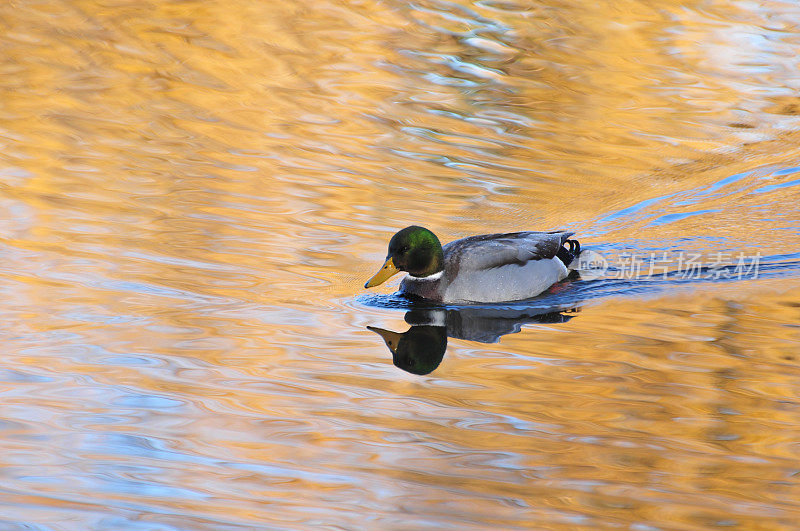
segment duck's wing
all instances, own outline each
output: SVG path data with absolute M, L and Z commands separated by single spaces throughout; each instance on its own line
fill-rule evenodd
M 570 232 L 554 231 L 556 232 L 520 232 L 474 236 L 453 241 L 443 247 L 445 257 L 446 267 L 454 271 L 475 271 L 491 269 L 513 264 L 522 266 L 533 260 L 553 259 L 566 240 L 574 233 Z

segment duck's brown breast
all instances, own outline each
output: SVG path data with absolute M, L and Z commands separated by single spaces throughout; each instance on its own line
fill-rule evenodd
M 442 278 L 430 280 L 426 279 L 420 279 L 407 275 L 400 284 L 400 290 L 407 293 L 433 301 L 441 301 L 443 296 L 442 282 Z

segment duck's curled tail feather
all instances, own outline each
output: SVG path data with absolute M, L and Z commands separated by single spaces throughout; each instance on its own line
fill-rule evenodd
M 581 252 L 580 241 L 567 239 L 564 243 L 561 248 L 557 251 L 556 256 L 558 258 L 562 261 L 567 268 L 569 268 L 573 261 L 577 259 Z

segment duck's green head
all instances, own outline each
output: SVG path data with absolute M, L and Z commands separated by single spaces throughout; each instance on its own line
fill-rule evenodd
M 370 288 L 381 284 L 400 271 L 405 271 L 415 277 L 424 277 L 434 274 L 443 270 L 443 253 L 441 243 L 433 232 L 421 226 L 410 226 L 396 233 L 389 242 L 387 258 L 380 270 L 365 284 L 365 288 Z

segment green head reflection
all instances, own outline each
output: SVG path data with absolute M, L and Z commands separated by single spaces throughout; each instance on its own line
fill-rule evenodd
M 429 374 L 438 367 L 442 360 L 447 346 L 447 335 L 445 326 L 423 326 L 413 326 L 407 331 L 403 333 L 395 332 L 375 327 L 368 326 L 367 328 L 381 336 L 392 353 L 394 365 L 401 369 L 414 374 L 421 375 Z

